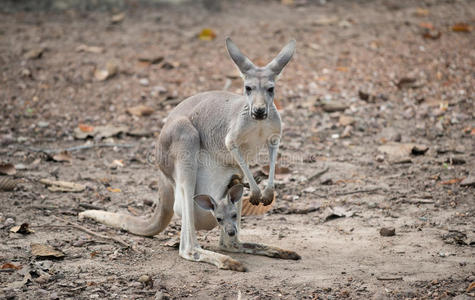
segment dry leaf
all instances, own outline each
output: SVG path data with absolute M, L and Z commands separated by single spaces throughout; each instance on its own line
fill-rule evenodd
M 475 290 L 475 282 L 473 282 L 468 286 L 467 291 L 468 292 L 472 292 L 470 291 Z
M 458 183 L 462 181 L 463 181 L 464 178 L 453 178 L 455 179 L 451 179 L 446 181 L 440 182 L 440 184 L 445 185 L 450 185 Z
M 29 60 L 30 59 L 37 59 L 41 58 L 44 52 L 45 48 L 41 47 L 42 48 L 35 48 L 28 51 L 24 54 L 24 58 Z
M 79 124 L 78 127 L 80 130 L 81 131 L 86 133 L 91 132 L 95 131 L 94 130 L 94 127 L 84 124 Z
M 27 223 L 23 223 L 20 225 L 14 226 L 11 228 L 10 229 L 11 232 L 15 233 L 26 234 L 30 234 L 35 232 L 29 228 L 29 224 Z
M 60 251 L 56 250 L 52 247 L 48 245 L 39 244 L 35 243 L 31 243 L 31 253 L 35 256 L 39 258 L 63 258 L 65 254 Z
M 431 23 L 421 22 L 420 24 L 419 22 L 419 27 L 426 29 L 431 30 L 435 29 L 434 25 Z
M 19 265 L 17 266 L 11 263 L 4 263 L 0 268 L 1 269 L 11 269 L 18 270 L 22 269 L 22 266 Z
M 198 37 L 201 40 L 210 41 L 216 38 L 217 35 L 216 34 L 212 29 L 208 28 L 204 28 L 200 33 Z
M 61 162 L 72 162 L 72 157 L 69 151 L 64 151 L 56 154 L 55 154 L 51 157 L 54 161 Z
M 113 15 L 111 18 L 111 22 L 112 24 L 116 24 L 122 22 L 125 18 L 125 13 L 118 13 L 120 14 Z
M 10 163 L 0 162 L 0 174 L 7 175 L 12 175 L 16 174 L 16 169 L 14 165 Z
M 114 193 L 118 193 L 122 191 L 120 190 L 122 189 L 118 188 L 107 187 L 107 190 Z
M 17 181 L 8 177 L 0 177 L 0 191 L 13 191 L 17 184 Z
M 132 115 L 139 116 L 147 116 L 151 115 L 154 111 L 154 109 L 148 106 L 144 105 L 139 105 L 126 109 L 128 110 L 126 111 Z
M 457 32 L 471 32 L 472 30 L 471 26 L 469 24 L 465 23 L 458 23 L 452 26 L 452 31 Z
M 416 16 L 421 17 L 425 17 L 429 15 L 429 10 L 421 8 L 417 8 L 415 12 L 414 13 Z
M 142 62 L 150 64 L 157 64 L 161 63 L 164 59 L 164 57 L 160 55 L 143 55 L 138 58 L 138 59 L 141 63 Z
M 427 30 L 423 33 L 423 37 L 427 39 L 431 39 L 435 40 L 440 38 L 441 36 L 441 32 L 437 30 L 433 29 L 435 30 Z
M 41 179 L 40 182 L 48 186 L 48 190 L 52 192 L 81 192 L 85 190 L 85 186 L 83 185 L 71 182 L 61 181 L 56 181 L 45 179 Z
M 82 44 L 76 48 L 76 51 L 79 52 L 86 52 L 98 54 L 102 53 L 105 50 L 101 47 L 95 46 L 88 46 L 84 44 Z

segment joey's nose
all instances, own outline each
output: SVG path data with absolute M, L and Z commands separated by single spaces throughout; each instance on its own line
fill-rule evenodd
M 255 107 L 257 108 L 253 108 L 252 113 L 253 118 L 259 120 L 261 120 L 266 119 L 267 115 L 266 108 L 264 107 Z
M 228 230 L 228 235 L 232 237 L 232 235 L 233 237 L 236 233 L 234 229 L 229 231 Z

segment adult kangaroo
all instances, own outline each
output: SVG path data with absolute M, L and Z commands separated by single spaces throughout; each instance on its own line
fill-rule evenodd
M 295 49 L 295 40 L 290 41 L 272 61 L 264 67 L 257 67 L 241 52 L 231 39 L 227 37 L 226 44 L 229 55 L 238 68 L 244 80 L 243 95 L 220 91 L 203 92 L 186 99 L 170 112 L 158 139 L 159 201 L 152 217 L 148 219 L 139 217 L 96 210 L 81 212 L 80 217 L 88 217 L 100 222 L 138 235 L 151 236 L 158 234 L 169 224 L 174 212 L 181 217 L 181 231 L 179 253 L 183 258 L 193 261 L 201 261 L 213 264 L 220 268 L 241 271 L 246 270 L 241 263 L 225 255 L 202 249 L 196 238 L 196 230 L 210 230 L 219 225 L 221 229 L 220 244 L 221 249 L 230 252 L 241 252 L 287 259 L 301 259 L 297 253 L 266 245 L 240 242 L 239 237 L 242 202 L 242 185 L 238 184 L 229 188 L 229 183 L 235 179 L 245 177 L 249 183 L 251 192 L 249 201 L 255 205 L 262 203 L 268 206 L 274 199 L 274 177 L 275 165 L 281 134 L 281 119 L 274 103 L 275 85 L 278 76 L 292 57 Z M 268 186 L 261 192 L 247 164 L 255 158 L 258 152 L 267 145 L 270 159 Z

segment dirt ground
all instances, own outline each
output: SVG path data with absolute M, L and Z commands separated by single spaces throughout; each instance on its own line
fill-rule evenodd
M 130 2 L 123 10 L 109 11 L 77 9 L 29 11 L 8 2 L 0 16 L 0 161 L 15 165 L 16 174 L 4 167 L 0 180 L 16 179 L 16 190 L 0 192 L 0 299 L 330 299 L 472 299 L 475 295 L 474 115 L 475 5 L 470 1 L 331 1 L 327 3 L 296 1 L 288 6 L 276 1 L 213 2 L 151 5 Z M 185 261 L 173 246 L 180 229 L 180 220 L 175 217 L 166 231 L 152 238 L 143 238 L 77 218 L 78 212 L 93 207 L 142 215 L 150 214 L 157 196 L 153 146 L 167 115 L 180 100 L 202 91 L 226 89 L 240 93 L 243 85 L 225 51 L 224 38 L 229 35 L 256 64 L 266 64 L 291 37 L 297 39 L 297 52 L 276 87 L 276 99 L 284 124 L 277 188 L 278 196 L 272 210 L 262 216 L 244 216 L 242 239 L 274 245 L 297 251 L 303 258 L 296 262 L 249 255 L 231 254 L 249 269 L 245 274 L 217 269 L 212 265 Z M 82 192 L 51 192 L 39 179 L 75 182 L 86 187 Z M 63 258 L 45 258 L 32 252 L 35 243 L 49 245 L 65 254 Z M 218 230 L 198 234 L 203 247 L 218 251 Z M 87 234 L 63 220 L 135 246 L 136 252 L 114 241 Z M 73 149 L 60 157 L 45 152 L 87 144 L 89 149 Z M 197 38 L 203 28 L 210 28 L 217 36 L 209 41 Z M 35 232 L 27 234 L 11 232 L 24 222 Z M 147 105 L 144 117 L 126 111 L 139 105 Z M 256 175 L 262 175 L 265 160 L 252 166 Z M 395 228 L 394 236 L 382 236 L 381 228 Z M 91 147 L 95 144 L 115 144 L 111 147 Z M 79 139 L 89 130 L 93 138 Z

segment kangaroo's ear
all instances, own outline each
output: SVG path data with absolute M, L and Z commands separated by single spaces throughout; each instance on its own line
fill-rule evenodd
M 254 64 L 242 53 L 234 42 L 228 37 L 226 39 L 226 47 L 229 54 L 231 58 L 238 68 L 240 70 L 241 74 L 245 74 L 250 70 L 256 68 Z
M 265 67 L 270 70 L 277 76 L 279 75 L 290 60 L 295 52 L 296 42 L 295 40 L 291 40 L 280 52 L 280 53 Z
M 241 184 L 236 184 L 229 189 L 228 193 L 230 201 L 234 204 L 238 202 L 241 198 L 243 193 L 243 185 Z
M 198 206 L 205 210 L 212 210 L 214 211 L 216 209 L 217 205 L 215 201 L 211 196 L 207 195 L 197 195 L 193 197 L 194 201 L 198 204 Z

